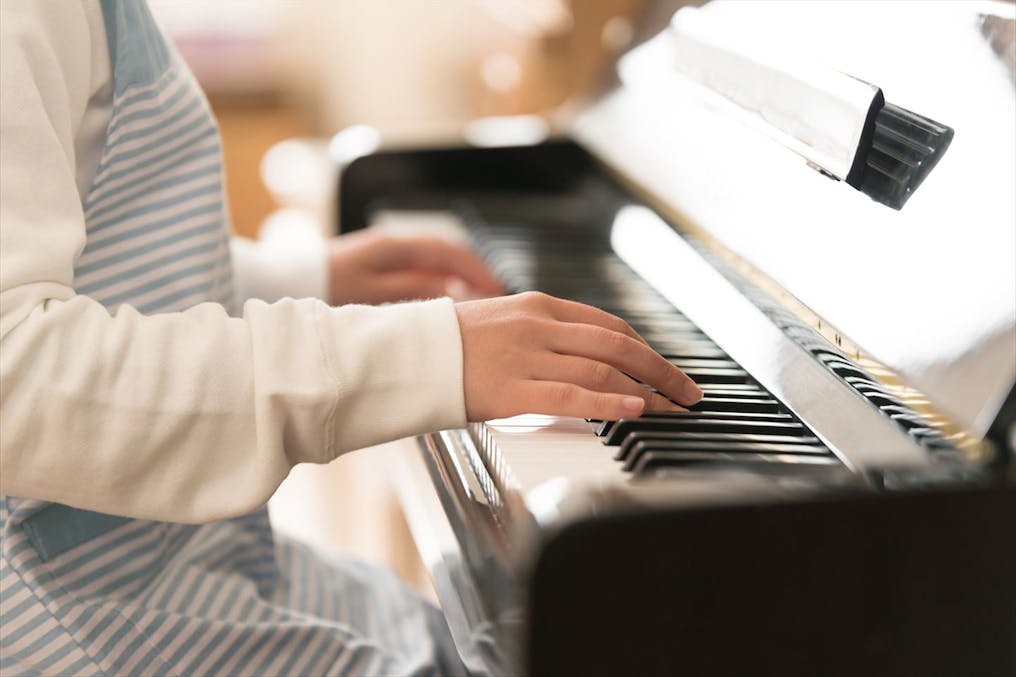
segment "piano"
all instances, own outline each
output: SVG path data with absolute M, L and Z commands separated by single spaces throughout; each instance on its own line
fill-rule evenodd
M 685 9 L 619 59 L 616 79 L 545 139 L 517 142 L 509 125 L 501 136 L 429 148 L 381 148 L 346 159 L 339 186 L 339 222 L 348 231 L 400 214 L 404 223 L 442 222 L 472 240 L 513 292 L 536 290 L 600 307 L 627 320 L 653 347 L 697 381 L 706 396 L 686 414 L 647 413 L 633 420 L 599 421 L 528 415 L 422 436 L 393 465 L 406 515 L 463 662 L 476 675 L 830 674 L 837 675 L 1016 675 L 1016 125 L 1014 7 L 1011 3 L 716 3 Z

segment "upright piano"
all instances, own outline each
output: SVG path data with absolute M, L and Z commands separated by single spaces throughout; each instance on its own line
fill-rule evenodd
M 547 139 L 522 143 L 508 131 L 444 147 L 377 150 L 353 159 L 341 174 L 338 217 L 345 230 L 401 215 L 403 223 L 444 222 L 466 233 L 513 292 L 536 290 L 598 306 L 627 320 L 654 348 L 698 382 L 706 396 L 687 413 L 648 413 L 633 420 L 599 421 L 528 415 L 422 436 L 394 467 L 409 522 L 463 661 L 473 675 L 593 675 L 712 674 L 1016 675 L 1016 112 L 1016 11 L 1012 3 L 716 3 L 686 9 L 619 59 L 616 78 Z

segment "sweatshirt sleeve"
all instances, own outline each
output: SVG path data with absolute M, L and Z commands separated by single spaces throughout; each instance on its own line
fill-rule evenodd
M 234 287 L 240 302 L 254 298 L 270 302 L 285 297 L 326 299 L 328 291 L 327 242 L 319 233 L 312 217 L 294 210 L 283 210 L 269 218 L 279 223 L 278 227 L 264 230 L 258 240 L 234 236 L 230 242 L 234 274 Z
M 2 95 L 0 123 L 0 493 L 48 500 L 112 514 L 180 522 L 202 522 L 244 513 L 262 505 L 296 462 L 327 462 L 344 451 L 424 431 L 464 425 L 460 329 L 449 299 L 381 307 L 331 307 L 315 300 L 247 301 L 241 318 L 230 318 L 218 304 L 202 304 L 183 312 L 145 316 L 124 305 L 114 313 L 73 289 L 73 265 L 85 241 L 85 223 L 75 181 L 74 135 L 88 100 L 87 23 L 74 3 L 0 2 Z

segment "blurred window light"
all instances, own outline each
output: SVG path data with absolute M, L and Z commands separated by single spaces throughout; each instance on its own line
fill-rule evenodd
M 329 145 L 329 153 L 334 161 L 341 166 L 347 165 L 359 157 L 371 154 L 381 146 L 381 134 L 374 126 L 362 125 L 353 125 L 342 130 L 333 136 Z
M 472 145 L 482 147 L 489 147 L 531 145 L 537 144 L 546 140 L 550 134 L 550 127 L 546 120 L 536 115 L 519 115 L 515 116 L 494 116 L 476 119 L 468 123 L 464 131 L 465 138 Z

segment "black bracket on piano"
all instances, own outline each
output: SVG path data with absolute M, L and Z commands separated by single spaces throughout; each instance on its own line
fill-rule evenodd
M 885 101 L 880 91 L 872 104 L 854 163 L 845 181 L 878 202 L 899 210 L 936 165 L 950 144 L 954 135 L 954 129 L 920 115 Z

